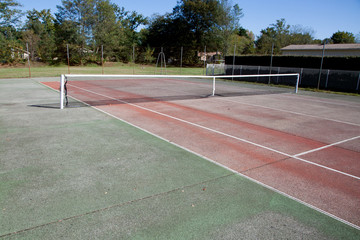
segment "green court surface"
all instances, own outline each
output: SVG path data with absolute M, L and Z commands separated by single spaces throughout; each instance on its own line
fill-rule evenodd
M 47 79 L 0 79 L 0 239 L 360 239 L 360 231 L 313 209 L 286 197 L 194 154 L 121 121 L 89 107 L 68 108 L 63 110 L 57 109 L 60 94 L 38 83 Z

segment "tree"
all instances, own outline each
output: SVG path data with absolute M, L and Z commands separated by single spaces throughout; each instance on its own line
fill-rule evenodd
M 179 54 L 175 54 L 176 50 L 180 53 L 180 48 L 184 47 L 185 49 L 183 57 L 184 63 L 187 64 L 193 63 L 197 60 L 196 51 L 197 49 L 192 45 L 196 43 L 195 42 L 194 36 L 190 29 L 189 25 L 182 19 L 178 18 L 174 18 L 173 15 L 168 13 L 164 15 L 155 15 L 150 19 L 148 28 L 142 31 L 142 43 L 143 47 L 147 47 L 156 48 L 164 47 L 164 51 L 167 58 L 171 58 L 174 59 L 179 58 L 180 54 Z
M 20 54 L 17 54 L 23 51 L 23 47 L 20 41 L 20 37 L 16 27 L 19 22 L 21 15 L 21 11 L 17 8 L 21 6 L 17 1 L 13 0 L 0 0 L 0 62 L 4 63 L 8 63 L 20 61 Z
M 125 34 L 121 30 L 121 26 L 118 22 L 119 16 L 119 11 L 122 11 L 116 5 L 112 4 L 108 1 L 101 1 L 96 5 L 95 12 L 97 16 L 97 21 L 95 22 L 93 31 L 95 43 L 93 47 L 97 50 L 101 47 L 99 46 L 104 46 L 104 59 L 113 58 L 118 59 L 116 56 L 120 55 L 122 45 L 124 40 Z
M 272 45 L 275 44 L 276 38 L 276 31 L 272 28 L 269 27 L 260 31 L 261 34 L 259 38 L 257 39 L 255 43 L 257 52 L 263 54 L 269 54 L 271 53 Z
M 230 37 L 239 27 L 239 20 L 242 16 L 242 11 L 236 3 L 233 7 L 230 2 L 227 0 L 218 1 L 220 0 L 183 0 L 178 2 L 178 4 L 173 11 L 174 18 L 178 18 L 188 25 L 189 34 L 195 42 L 195 48 L 200 48 L 206 45 L 209 47 L 218 48 L 224 45 Z
M 147 18 L 140 14 L 134 11 L 130 12 L 125 10 L 123 7 L 121 8 L 115 5 L 115 12 L 117 19 L 117 24 L 119 28 L 121 35 L 121 51 L 118 56 L 124 61 L 130 61 L 131 57 L 131 53 L 134 46 L 141 45 L 140 38 L 140 34 L 136 30 L 139 26 L 147 23 Z
M 62 49 L 64 49 L 66 44 L 66 40 L 71 45 L 72 51 L 72 60 L 76 63 L 83 64 L 85 60 L 85 56 L 89 53 L 87 46 L 92 45 L 93 37 L 92 30 L 93 24 L 95 20 L 94 10 L 95 6 L 95 0 L 62 0 L 62 6 L 57 6 L 58 10 L 56 17 L 58 24 L 58 30 L 61 32 L 65 32 L 72 35 L 75 39 L 66 39 L 61 38 L 60 41 L 63 41 L 62 45 Z M 66 29 L 61 29 L 64 27 Z
M 256 42 L 257 52 L 263 54 L 270 54 L 273 46 L 274 46 L 274 53 L 279 55 L 281 48 L 291 44 L 308 44 L 313 42 L 313 38 L 312 36 L 313 32 L 311 29 L 307 29 L 300 26 L 299 25 L 291 26 L 286 23 L 285 19 L 277 20 L 275 24 L 271 24 L 270 27 L 266 28 L 265 30 L 261 30 L 261 34 L 259 38 L 258 38 Z
M 313 34 L 314 36 L 314 31 L 310 28 L 305 28 L 300 25 L 295 25 L 290 27 L 290 44 L 309 44 L 314 43 Z
M 132 46 L 137 43 L 138 37 L 136 29 L 139 25 L 144 23 L 146 20 L 143 16 L 134 12 L 128 12 L 108 0 L 62 0 L 62 6 L 57 6 L 58 12 L 56 15 L 57 41 L 61 51 L 66 53 L 66 43 L 71 49 L 71 59 L 74 64 L 83 64 L 87 62 L 96 62 L 99 58 L 98 52 L 101 46 L 104 45 L 105 51 L 105 57 L 124 61 L 128 60 L 131 52 Z
M 40 11 L 34 10 L 27 12 L 27 20 L 24 27 L 23 38 L 24 42 L 29 43 L 29 51 L 33 61 L 36 58 L 49 62 L 52 61 L 56 47 L 55 44 L 55 33 L 54 18 L 49 9 L 45 9 Z
M 242 9 L 236 4 L 232 6 L 230 2 L 226 0 L 220 1 L 222 11 L 223 13 L 219 15 L 219 20 L 215 29 L 216 34 L 218 38 L 216 39 L 217 45 L 216 47 L 221 49 L 224 55 L 228 55 L 230 50 L 233 55 L 233 50 L 230 49 L 237 41 L 238 36 L 243 37 L 239 39 L 242 42 L 248 39 L 243 38 L 246 34 L 246 30 L 240 27 L 240 23 L 239 22 L 241 17 L 243 17 Z M 242 31 L 245 31 L 245 35 L 238 34 Z
M 17 9 L 17 7 L 19 7 L 23 6 L 16 1 L 14 0 L 0 0 L 0 27 L 5 27 L 14 26 L 18 23 L 20 18 L 22 14 L 21 10 Z
M 332 35 L 331 39 L 334 44 L 345 43 L 355 43 L 355 38 L 354 34 L 353 34 L 349 32 L 339 31 Z
M 239 20 L 242 15 L 242 11 L 238 5 L 231 6 L 230 1 L 226 0 L 180 0 L 174 8 L 172 13 L 168 13 L 164 15 L 156 15 L 150 21 L 143 43 L 152 47 L 165 47 L 167 57 L 175 61 L 179 58 L 178 52 L 170 51 L 166 49 L 173 48 L 179 49 L 183 47 L 191 50 L 184 51 L 183 59 L 185 63 L 192 64 L 196 62 L 198 58 L 196 51 L 202 51 L 206 45 L 208 51 L 227 51 L 229 43 L 235 37 L 236 31 L 239 26 Z
M 274 53 L 280 53 L 280 49 L 285 46 L 289 44 L 290 26 L 291 25 L 286 24 L 286 23 L 285 19 L 281 18 L 283 19 L 278 20 L 277 19 L 275 24 L 271 24 L 270 27 L 266 28 L 265 30 L 261 30 L 261 36 L 256 42 L 257 49 L 259 53 L 267 54 L 271 54 L 272 46 L 274 46 Z

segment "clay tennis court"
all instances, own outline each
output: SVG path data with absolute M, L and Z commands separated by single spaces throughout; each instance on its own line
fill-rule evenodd
M 90 209 L 76 210 L 73 214 L 68 213 L 43 222 L 2 232 L 3 237 L 36 236 L 51 229 L 61 235 L 58 222 L 77 224 L 84 228 L 84 222 L 99 223 L 93 217 L 121 208 L 129 218 L 136 209 L 135 204 L 148 205 L 161 212 L 157 203 L 145 203 L 156 198 L 170 198 L 161 200 L 166 210 L 168 202 L 174 204 L 179 197 L 171 195 L 189 190 L 193 194 L 184 199 L 207 199 L 210 209 L 204 211 L 219 211 L 214 216 L 218 217 L 221 211 L 237 212 L 230 208 L 225 210 L 226 206 L 240 207 L 243 203 L 252 204 L 261 203 L 263 213 L 259 219 L 252 217 L 237 223 L 237 217 L 228 213 L 229 225 L 223 218 L 223 223 L 213 224 L 212 238 L 226 232 L 230 234 L 224 238 L 238 237 L 236 229 L 244 229 L 245 223 L 262 228 L 264 232 L 269 231 L 271 223 L 281 222 L 290 224 L 295 219 L 315 228 L 315 235 L 296 235 L 308 238 L 316 237 L 353 238 L 360 235 L 360 102 L 358 97 L 352 97 L 302 92 L 295 94 L 290 90 L 269 89 L 269 87 L 225 81 L 217 86 L 217 94 L 210 97 L 211 82 L 167 78 L 159 79 L 130 79 L 108 79 L 68 80 L 67 87 L 69 103 L 65 109 L 48 108 L 44 99 L 37 104 L 29 104 L 38 112 L 45 111 L 67 119 L 67 115 L 84 113 L 79 124 L 87 118 L 106 115 L 105 119 L 125 124 L 129 129 L 136 127 L 134 136 L 139 136 L 136 141 L 139 145 L 126 144 L 124 139 L 117 143 L 123 154 L 138 154 L 136 164 L 126 171 L 127 181 L 132 181 L 132 195 L 126 200 L 117 199 L 104 204 L 92 204 Z M 173 227 L 165 227 L 165 234 L 154 235 L 155 229 L 164 229 L 158 225 L 146 235 L 134 235 L 145 237 L 176 238 L 169 233 L 191 231 L 187 236 L 206 237 L 203 232 L 210 216 L 191 214 L 187 208 L 184 212 L 188 224 L 191 215 L 197 223 L 181 225 L 183 229 L 173 229 L 179 220 L 173 220 Z M 274 210 L 273 200 L 262 202 L 262 191 L 281 196 L 281 201 L 289 202 L 280 204 L 292 218 L 285 218 Z M 157 146 L 170 155 L 147 170 L 149 162 L 142 159 L 154 152 Z M 245 189 L 232 180 L 227 181 L 235 176 L 251 183 Z M 59 82 L 42 79 L 41 84 L 59 90 Z M 58 93 L 40 85 L 35 86 L 50 95 L 54 103 Z M 160 142 L 148 150 L 147 137 L 141 134 L 150 134 L 157 139 L 150 142 Z M 142 187 L 146 181 L 156 182 L 156 193 Z M 102 148 L 108 148 L 106 136 L 88 140 L 99 141 Z M 120 161 L 124 157 L 116 157 L 118 152 L 115 145 L 109 155 Z M 109 138 L 118 137 L 117 132 L 109 129 Z M 295 236 L 281 229 L 277 229 L 286 237 Z M 124 191 L 124 187 L 116 186 L 118 196 Z M 232 194 L 239 194 L 248 200 L 241 201 Z M 205 197 L 198 194 L 210 194 L 213 187 L 215 195 Z M 74 143 L 82 145 L 91 144 L 73 139 Z M 94 126 L 94 131 L 101 135 L 101 128 Z M 157 173 L 146 178 L 146 171 Z M 131 177 L 131 169 L 140 179 Z M 81 159 L 85 153 L 78 150 L 78 155 Z M 191 155 L 204 160 L 194 161 Z M 179 151 L 184 151 L 180 157 L 176 157 Z M 188 204 L 194 210 L 197 204 Z M 316 226 L 328 229 L 322 232 Z M 172 185 L 159 190 L 165 184 Z M 230 205 L 225 199 L 232 199 Z M 97 117 L 97 125 L 102 117 Z M 186 159 L 180 164 L 178 159 Z M 131 230 L 135 226 L 129 223 Z M 257 238 L 255 234 L 248 238 Z M 137 196 L 137 189 L 142 193 Z M 195 234 L 197 228 L 200 235 Z M 336 237 L 332 231 L 338 232 Z M 199 163 L 202 169 L 198 171 Z M 267 238 L 272 236 L 260 235 Z

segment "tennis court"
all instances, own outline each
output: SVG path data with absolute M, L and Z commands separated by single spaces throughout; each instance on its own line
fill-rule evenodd
M 1 204 L 0 237 L 6 239 L 92 238 L 171 239 L 358 239 L 360 235 L 360 120 L 360 101 L 358 97 L 302 92 L 296 94 L 289 89 L 219 80 L 213 97 L 214 82 L 210 79 L 160 78 L 103 78 L 89 77 L 68 79 L 66 90 L 69 103 L 63 110 L 59 110 L 59 79 L 0 79 L 1 173 Z

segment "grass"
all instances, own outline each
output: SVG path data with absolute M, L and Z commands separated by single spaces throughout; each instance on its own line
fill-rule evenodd
M 197 67 L 169 67 L 161 69 L 161 67 L 157 67 L 153 65 L 129 64 L 121 63 L 105 63 L 104 69 L 98 65 L 76 66 L 70 66 L 70 74 L 102 74 L 104 71 L 104 74 L 134 74 L 138 75 L 142 74 L 146 75 L 157 74 L 180 75 L 204 75 L 204 69 Z M 31 77 L 57 77 L 63 74 L 67 74 L 69 70 L 67 65 L 61 65 L 55 66 L 43 65 L 31 64 Z M 0 67 L 0 78 L 24 78 L 29 77 L 29 69 L 27 65 L 22 65 L 15 67 Z

